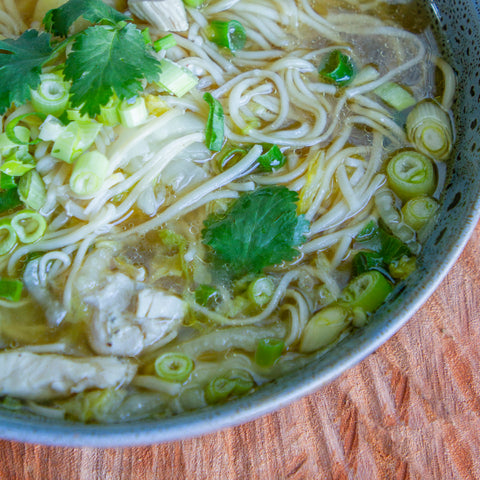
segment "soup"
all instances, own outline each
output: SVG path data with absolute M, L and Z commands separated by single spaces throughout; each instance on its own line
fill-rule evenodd
M 0 109 L 2 116 L 0 183 L 0 395 L 4 407 L 88 422 L 110 422 L 174 414 L 235 399 L 325 353 L 353 329 L 362 328 L 395 288 L 415 270 L 423 239 L 435 217 L 454 137 L 450 111 L 456 86 L 453 71 L 438 54 L 427 11 L 415 3 L 274 1 L 226 0 L 111 3 L 41 0 L 17 5 L 5 1 L 0 23 Z

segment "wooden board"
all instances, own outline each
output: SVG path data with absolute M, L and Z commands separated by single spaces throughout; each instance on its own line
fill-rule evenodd
M 414 479 L 480 479 L 480 224 L 461 257 L 435 294 L 404 328 L 374 354 L 328 386 L 282 410 L 244 425 L 195 439 L 149 447 L 119 449 L 57 448 L 0 441 L 0 479 L 56 480 L 185 479 L 225 480 L 230 479 L 266 480 L 287 479 L 382 479 L 391 480 Z

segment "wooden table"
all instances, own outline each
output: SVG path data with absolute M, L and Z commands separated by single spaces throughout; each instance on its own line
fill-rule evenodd
M 286 408 L 247 424 L 195 439 L 143 448 L 105 449 L 56 448 L 0 441 L 0 479 L 64 480 L 175 479 L 241 480 L 313 479 L 412 480 L 480 478 L 480 285 L 480 224 L 459 260 L 428 303 L 391 339 L 373 355 L 326 387 Z

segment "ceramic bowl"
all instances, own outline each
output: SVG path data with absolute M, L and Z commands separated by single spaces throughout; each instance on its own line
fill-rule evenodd
M 223 405 L 200 410 L 161 420 L 145 420 L 113 425 L 88 425 L 48 419 L 9 411 L 0 411 L 0 437 L 16 440 L 67 446 L 128 446 L 174 440 L 205 434 L 214 430 L 245 422 L 279 408 L 321 387 L 360 361 L 376 349 L 397 331 L 414 313 L 436 288 L 459 255 L 478 221 L 480 213 L 480 37 L 479 3 L 467 0 L 438 0 L 433 10 L 438 37 L 442 40 L 443 52 L 456 71 L 458 80 L 458 92 L 454 108 L 457 136 L 455 148 L 450 165 L 439 219 L 425 245 L 418 270 L 410 276 L 405 284 L 397 286 L 392 299 L 378 311 L 371 322 L 364 328 L 347 337 L 328 353 L 300 370 L 271 382 L 250 395 Z

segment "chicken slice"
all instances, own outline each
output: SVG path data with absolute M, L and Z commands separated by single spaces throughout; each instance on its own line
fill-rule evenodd
M 156 27 L 162 31 L 186 31 L 189 27 L 183 0 L 128 0 L 128 4 L 130 11 L 140 19 L 145 21 Z
M 0 395 L 9 395 L 17 398 L 42 401 L 63 397 L 89 389 L 96 388 L 100 389 L 109 388 L 114 388 L 130 383 L 134 376 L 137 368 L 135 364 L 128 360 L 111 357 L 72 357 L 54 354 L 38 354 L 27 352 L 19 352 L 14 350 L 0 353 Z
M 104 288 L 85 298 L 86 302 L 96 307 L 89 329 L 89 342 L 92 349 L 100 355 L 111 355 L 132 357 L 138 355 L 148 348 L 161 346 L 174 338 L 186 313 L 186 303 L 174 295 L 151 289 L 142 290 L 138 295 L 136 315 L 128 309 L 135 293 L 136 283 L 124 274 L 118 273 L 110 276 Z

